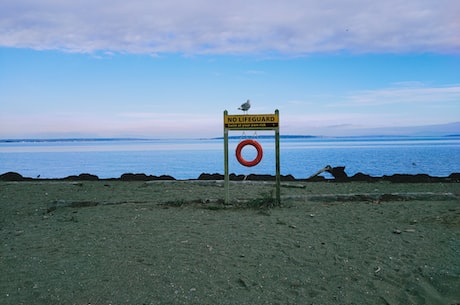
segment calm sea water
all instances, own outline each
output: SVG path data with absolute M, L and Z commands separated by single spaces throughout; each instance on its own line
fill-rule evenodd
M 104 140 L 69 140 L 55 141 L 0 141 L 0 173 L 14 171 L 28 177 L 61 178 L 82 173 L 91 173 L 103 178 L 118 178 L 124 173 L 144 173 L 148 175 L 170 175 L 178 179 L 195 179 L 202 173 L 224 173 L 223 139 L 179 139 L 157 140 L 124 140 L 120 139 Z M 281 138 L 281 171 L 282 175 L 291 174 L 298 178 L 306 178 L 325 166 L 345 166 L 347 174 L 351 176 L 359 172 L 375 176 L 398 174 L 428 174 L 434 176 L 447 176 L 453 172 L 460 172 L 460 137 L 366 137 L 344 138 Z M 229 169 L 231 173 L 242 174 L 275 174 L 275 148 L 274 139 L 266 138 L 257 138 L 263 147 L 263 160 L 257 166 L 250 168 L 240 165 L 235 158 L 235 148 L 241 139 L 230 139 L 229 150 Z M 243 157 L 247 160 L 255 159 L 256 151 L 250 145 L 243 148 Z

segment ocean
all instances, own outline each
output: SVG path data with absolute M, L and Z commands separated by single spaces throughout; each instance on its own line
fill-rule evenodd
M 125 173 L 143 173 L 149 175 L 170 175 L 177 179 L 197 179 L 201 173 L 224 173 L 224 150 L 222 137 L 210 139 L 69 139 L 47 140 L 0 140 L 0 174 L 11 171 L 17 172 L 26 177 L 61 178 L 82 173 L 96 174 L 99 178 L 118 178 Z M 306 178 L 325 166 L 345 166 L 345 172 L 350 176 L 359 172 L 377 177 L 396 174 L 425 174 L 442 177 L 460 171 L 460 136 L 432 137 L 349 137 L 333 138 L 301 136 L 282 136 L 280 143 L 281 175 L 290 174 L 299 179 Z M 274 138 L 270 136 L 232 136 L 229 141 L 229 172 L 239 174 L 275 174 L 275 145 Z M 235 156 L 236 145 L 244 138 L 256 139 L 263 146 L 263 157 L 261 162 L 253 167 L 245 167 L 239 164 Z M 253 147 L 247 145 L 242 152 L 244 159 L 253 160 L 257 153 Z M 328 173 L 323 173 L 324 177 L 331 178 Z

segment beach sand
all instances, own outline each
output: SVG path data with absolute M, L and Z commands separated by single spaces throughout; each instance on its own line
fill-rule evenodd
M 150 304 L 460 304 L 460 183 L 431 183 L 297 182 L 281 183 L 282 207 L 269 208 L 246 207 L 252 203 L 261 204 L 274 189 L 273 183 L 255 182 L 231 182 L 232 205 L 223 205 L 224 190 L 222 181 L 159 181 L 137 182 L 115 181 L 35 181 L 0 182 L 0 231 L 2 243 L 0 247 L 0 304 Z

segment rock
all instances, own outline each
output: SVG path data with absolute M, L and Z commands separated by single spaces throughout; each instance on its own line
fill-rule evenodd
M 229 175 L 229 180 L 234 181 L 243 181 L 245 179 L 245 175 L 237 175 L 233 173 Z
M 123 181 L 145 181 L 164 180 L 176 180 L 174 177 L 167 175 L 156 176 L 152 175 L 147 175 L 143 173 L 139 173 L 135 174 L 131 173 L 126 173 L 121 175 L 120 180 Z
M 246 178 L 246 180 L 257 181 L 275 181 L 275 176 L 269 175 L 251 174 L 249 174 Z
M 212 174 L 206 173 L 202 173 L 198 178 L 198 180 L 224 180 L 224 175 L 223 175 L 216 173 Z
M 335 180 L 337 180 L 342 181 L 347 179 L 348 177 L 348 176 L 345 172 L 345 166 L 342 166 L 338 167 L 333 167 L 326 170 L 328 172 L 332 175 L 333 175 Z
M 376 180 L 376 178 L 366 174 L 360 172 L 354 175 L 355 176 L 350 177 L 350 181 L 363 182 L 375 182 Z
M 307 181 L 312 182 L 324 182 L 328 180 L 329 179 L 324 178 L 326 177 L 320 176 L 313 176 L 315 177 L 308 178 Z
M 0 176 L 0 181 L 23 181 L 24 179 L 24 178 L 21 174 L 14 172 L 8 172 L 1 175 Z
M 288 174 L 290 175 L 281 175 L 281 181 L 296 181 L 296 178 L 292 175 Z
M 460 182 L 460 173 L 452 173 L 447 177 L 453 182 Z
M 415 183 L 428 182 L 432 182 L 432 177 L 428 176 L 430 175 L 422 174 L 413 175 L 407 174 L 395 174 L 391 176 L 383 176 L 382 179 L 383 180 L 389 181 L 395 183 Z
M 246 180 L 259 181 L 276 181 L 276 176 L 274 175 L 253 174 L 252 174 L 246 176 Z M 296 181 L 295 177 L 291 175 L 280 175 L 280 181 Z
M 124 173 L 126 174 L 122 174 L 120 178 L 121 181 L 147 181 L 149 180 L 146 174 L 140 173 L 135 174 L 131 173 Z
M 168 175 L 162 175 L 158 177 L 154 176 L 150 176 L 150 177 L 154 177 L 155 179 L 152 180 L 177 180 L 173 177 Z
M 74 176 L 69 176 L 63 179 L 63 180 L 80 181 L 98 181 L 99 179 L 99 177 L 98 176 L 86 173 L 83 173 L 77 176 L 73 175 Z

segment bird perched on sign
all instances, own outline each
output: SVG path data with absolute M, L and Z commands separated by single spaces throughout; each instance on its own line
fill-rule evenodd
M 251 106 L 249 98 L 246 102 L 241 105 L 238 109 L 243 111 L 243 112 L 247 113 L 247 112 Z

